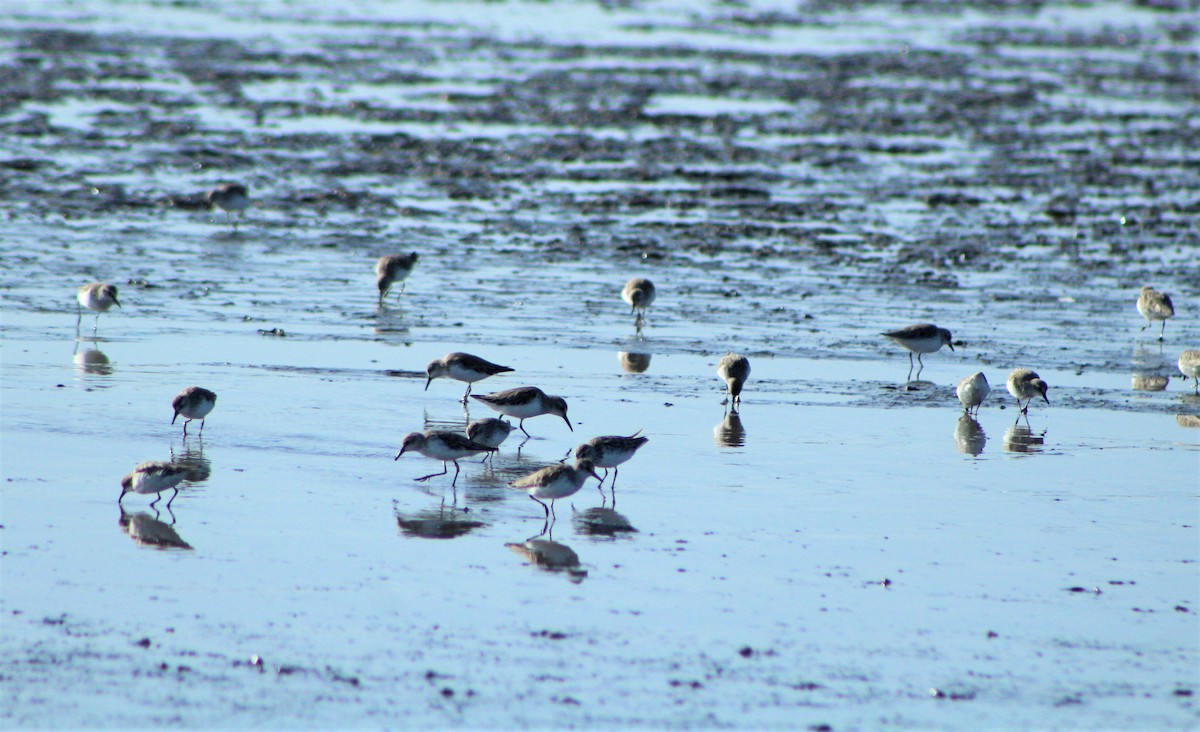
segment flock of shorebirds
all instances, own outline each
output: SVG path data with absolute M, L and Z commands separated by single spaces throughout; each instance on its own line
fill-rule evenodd
M 515 428 L 529 436 L 524 421 L 542 415 L 560 416 L 573 433 L 565 399 L 529 385 L 483 395 L 471 394 L 473 383 L 513 370 L 468 353 L 454 352 L 427 364 L 425 391 L 436 378 L 447 378 L 468 384 L 461 401 L 465 406 L 471 398 L 518 422 L 515 427 L 505 419 L 491 418 L 468 422 L 464 432 L 433 430 L 406 434 L 396 460 L 409 451 L 443 462 L 443 471 L 415 478 L 420 481 L 448 474 L 449 463 L 455 466 L 454 487 L 460 471 L 459 460 L 483 453 L 486 462 Z M 575 495 L 590 477 L 600 481 L 601 494 L 611 468 L 615 487 L 617 468 L 632 458 L 649 438 L 638 434 L 597 436 L 576 447 L 573 466 L 561 461 L 513 481 L 510 486 L 524 492 L 542 507 L 547 521 L 555 519 L 554 502 Z M 175 491 L 166 504 L 169 509 L 189 468 L 166 461 L 143 461 L 122 479 L 121 502 L 127 493 L 156 494 L 152 508 L 168 489 Z M 918 324 L 880 334 L 909 351 L 910 377 L 914 366 L 923 369 L 922 356 L 946 347 L 955 350 L 951 332 L 932 324 Z M 216 393 L 194 385 L 183 390 L 172 400 L 173 424 L 182 415 L 184 436 L 191 421 L 200 419 L 202 435 L 205 419 L 215 406 Z M 397 283 L 401 292 L 419 257 L 417 252 L 379 257 L 375 267 L 379 305 Z M 1006 381 L 1007 390 L 1017 401 L 1019 421 L 1037 397 L 1049 404 L 1047 382 L 1030 368 L 1013 368 Z M 749 359 L 732 351 L 719 360 L 716 373 L 726 386 L 728 408 L 736 413 L 750 372 Z M 1166 320 L 1176 315 L 1170 296 L 1147 286 L 1141 289 L 1136 308 L 1147 322 L 1142 331 L 1160 321 L 1159 341 L 1164 340 Z M 100 315 L 119 303 L 117 286 L 97 282 L 78 287 L 77 298 L 80 319 L 84 308 L 96 312 L 95 329 Z M 626 283 L 620 295 L 636 317 L 635 326 L 641 333 L 647 310 L 657 297 L 653 282 L 637 276 Z M 250 201 L 244 186 L 224 183 L 208 193 L 206 202 L 225 211 L 234 227 Z M 976 415 L 991 389 L 985 374 L 980 371 L 960 380 L 956 392 L 966 415 Z M 1177 365 L 1184 378 L 1197 379 L 1196 390 L 1200 395 L 1200 348 L 1183 351 Z

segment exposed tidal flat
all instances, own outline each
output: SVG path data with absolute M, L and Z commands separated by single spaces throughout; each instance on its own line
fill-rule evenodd
M 1200 680 L 1200 401 L 1174 365 L 1182 350 L 1200 347 L 1195 14 L 1167 3 L 934 4 L 528 3 L 11 3 L 0 10 L 0 180 L 7 204 L 0 248 L 0 470 L 0 721 L 6 727 L 781 727 L 817 729 L 1194 729 Z M 514 368 L 473 385 L 474 395 L 530 384 L 567 400 L 572 433 L 558 416 L 529 418 L 486 464 L 467 458 L 454 488 L 436 460 L 397 452 L 403 434 L 495 416 L 448 378 L 426 385 L 425 364 L 459 350 Z M 638 432 L 650 437 L 603 498 L 591 479 L 543 534 L 543 510 L 508 483 L 562 458 L 589 437 Z M 121 477 L 143 460 L 173 460 L 190 471 L 170 509 L 121 492 Z M 907 353 L 879 333 L 926 321 L 952 330 L 956 349 L 923 354 L 924 370 L 909 377 Z M 195 384 L 219 395 L 202 433 L 171 425 L 173 396 Z M 1160 344 L 1134 306 L 1143 284 L 1171 293 L 1176 310 Z M 76 323 L 75 288 L 96 280 L 119 286 L 121 307 Z M 753 364 L 738 413 L 728 411 L 716 361 L 733 349 Z M 1035 369 L 1050 389 L 1020 420 L 1003 380 L 1017 366 Z M 417 251 L 421 258 L 380 307 L 373 269 L 377 256 Z M 251 200 L 235 231 L 203 195 L 225 180 L 246 184 Z M 954 385 L 981 370 L 993 387 L 975 421 L 962 419 Z M 639 332 L 620 289 L 633 276 L 653 280 L 657 295 Z

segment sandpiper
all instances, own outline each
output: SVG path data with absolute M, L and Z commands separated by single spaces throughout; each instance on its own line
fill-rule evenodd
M 183 434 L 187 435 L 187 426 L 193 419 L 200 419 L 202 423 L 200 432 L 202 436 L 206 416 L 214 407 L 217 396 L 213 391 L 196 386 L 186 388 L 173 398 L 172 403 L 174 414 L 171 424 L 174 424 L 179 416 L 186 417 L 183 426 Z
M 1049 404 L 1047 396 L 1048 384 L 1035 372 L 1027 368 L 1016 368 L 1009 375 L 1007 381 L 1007 390 L 1016 398 L 1021 415 L 1027 415 L 1029 406 L 1033 398 L 1041 396 L 1045 402 Z M 1022 408 L 1021 399 L 1028 400 Z
M 110 284 L 99 282 L 93 282 L 79 287 L 77 291 L 77 324 L 82 315 L 82 307 L 96 312 L 94 330 L 98 327 L 98 320 L 99 314 L 106 312 L 114 305 L 121 306 L 117 299 L 118 293 L 118 288 Z
M 414 252 L 407 254 L 382 256 L 376 261 L 375 270 L 379 295 L 379 304 L 382 305 L 383 301 L 393 284 L 400 282 L 400 295 L 404 290 L 404 282 L 412 271 L 419 257 L 418 253 Z
M 981 371 L 964 378 L 957 385 L 957 395 L 967 415 L 972 414 L 972 409 L 977 416 L 981 404 L 988 395 L 991 389 L 985 375 Z
M 495 448 L 499 447 L 505 440 L 514 428 L 508 421 L 496 418 L 487 418 L 470 422 L 466 428 L 467 437 L 473 442 Z M 496 453 L 485 455 L 485 460 Z
M 512 487 L 525 491 L 532 499 L 542 505 L 547 519 L 555 518 L 553 508 L 555 500 L 571 496 L 579 491 L 588 477 L 600 478 L 595 472 L 593 463 L 588 460 L 578 460 L 574 466 L 558 464 L 543 468 L 510 484 Z M 542 499 L 550 500 L 549 507 Z
M 393 460 L 398 460 L 406 451 L 415 451 L 427 457 L 443 461 L 443 471 L 416 478 L 416 481 L 420 482 L 448 473 L 448 463 L 452 461 L 457 469 L 451 486 L 455 486 L 460 471 L 458 460 L 483 452 L 494 452 L 497 448 L 474 442 L 462 434 L 448 431 L 428 431 L 424 433 L 413 432 L 406 435 L 403 439 L 401 449 Z
M 562 397 L 546 395 L 540 388 L 526 386 L 510 389 L 486 395 L 470 395 L 503 415 L 519 419 L 518 427 L 529 437 L 529 434 L 522 425 L 525 419 L 547 414 L 560 416 L 572 432 L 573 428 L 567 416 L 567 404 Z
M 922 354 L 937 352 L 944 344 L 954 352 L 951 331 L 928 323 L 909 326 L 880 334 L 897 343 L 909 351 L 910 365 L 910 375 L 913 365 L 912 353 L 917 353 L 917 363 L 923 368 Z
M 597 468 L 602 468 L 606 471 L 601 481 L 601 491 L 603 482 L 607 479 L 609 469 L 613 469 L 613 482 L 611 486 L 615 487 L 618 466 L 631 459 L 634 455 L 649 439 L 644 436 L 639 436 L 640 431 L 629 436 L 602 436 L 593 438 L 587 442 L 578 446 L 575 451 L 575 460 L 588 460 Z
M 1138 311 L 1147 322 L 1141 329 L 1143 331 L 1151 326 L 1153 321 L 1158 321 L 1162 323 L 1158 340 L 1163 341 L 1165 332 L 1165 323 L 1167 319 L 1174 316 L 1175 312 L 1171 298 L 1165 293 L 1156 290 L 1149 286 L 1142 286 L 1136 305 Z
M 639 324 L 643 322 L 646 310 L 653 302 L 656 296 L 656 290 L 654 284 L 648 279 L 637 277 L 629 280 L 625 285 L 621 294 L 623 300 L 631 306 L 631 314 L 638 312 L 635 322 Z
M 736 353 L 730 352 L 720 359 L 717 369 L 718 376 L 726 383 L 728 394 L 728 403 L 733 407 L 741 404 L 741 393 L 750 373 L 750 364 L 746 357 Z
M 248 190 L 244 185 L 236 183 L 222 183 L 208 192 L 205 200 L 209 208 L 215 206 L 226 212 L 228 221 L 232 224 L 233 231 L 237 230 L 238 223 L 244 210 L 249 206 Z M 237 218 L 232 217 L 236 212 Z
M 446 355 L 441 358 L 430 362 L 426 367 L 427 381 L 425 387 L 426 392 L 432 380 L 441 377 L 446 377 L 467 383 L 467 389 L 460 402 L 466 404 L 473 383 L 497 374 L 514 371 L 511 367 L 498 365 L 474 355 L 458 352 L 454 352 Z
M 163 461 L 146 461 L 136 465 L 132 471 L 123 477 L 121 483 L 122 489 L 118 503 L 120 504 L 125 494 L 131 492 L 142 494 L 154 493 L 159 495 L 149 506 L 153 507 L 161 498 L 161 492 L 171 488 L 175 490 L 167 505 L 168 510 L 178 491 L 177 485 L 185 479 L 188 471 L 186 467 Z
M 1178 360 L 1178 367 L 1185 380 L 1189 378 L 1194 380 L 1195 393 L 1200 394 L 1200 350 L 1196 349 L 1190 349 L 1182 352 Z

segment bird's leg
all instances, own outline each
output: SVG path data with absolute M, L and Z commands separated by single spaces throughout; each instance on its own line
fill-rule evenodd
M 415 481 L 420 482 L 428 480 L 430 478 L 439 476 L 444 475 L 448 473 L 448 467 L 446 461 L 443 461 L 443 471 L 439 473 L 435 473 L 414 479 Z
M 531 437 L 531 435 L 527 432 L 523 426 L 524 418 L 521 418 L 519 423 L 519 427 L 521 430 L 527 437 Z
M 550 512 L 548 506 L 543 502 L 535 497 L 531 495 L 530 498 L 542 506 L 544 510 L 546 519 L 549 520 Z
M 169 499 L 167 505 L 166 503 L 166 508 L 170 511 L 171 504 L 177 495 L 179 491 L 177 487 L 174 487 L 174 492 L 171 499 Z

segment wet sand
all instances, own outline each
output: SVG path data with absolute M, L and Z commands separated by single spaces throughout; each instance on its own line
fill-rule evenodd
M 909 6 L 903 14 L 870 6 L 459 4 L 266 5 L 254 12 L 218 4 L 18 4 L 0 12 L 11 33 L 0 42 L 0 176 L 9 200 L 3 260 L 3 567 L 0 716 L 6 727 L 420 727 L 1191 728 L 1197 724 L 1199 400 L 1173 365 L 1182 349 L 1200 348 L 1194 22 L 1172 5 Z M 530 441 L 508 440 L 491 466 L 465 461 L 455 491 L 432 459 L 395 454 L 406 431 L 463 427 L 462 384 L 440 379 L 423 392 L 425 363 L 459 349 L 517 369 L 475 385 L 476 394 L 530 383 L 567 399 L 574 432 L 554 416 L 527 420 Z M 559 521 L 542 535 L 542 509 L 506 483 L 563 456 L 590 436 L 642 431 L 651 438 L 603 500 L 593 481 L 557 506 Z M 169 514 L 138 495 L 116 504 L 122 474 L 145 459 L 182 461 L 192 470 Z M 957 349 L 927 355 L 919 379 L 909 380 L 907 354 L 878 333 L 925 320 L 953 330 Z M 372 267 L 377 255 L 412 251 L 422 256 L 404 290 L 377 308 Z M 171 425 L 171 397 L 193 383 L 219 394 L 202 435 Z M 749 356 L 753 369 L 739 416 L 729 417 L 715 363 L 730 348 Z M 1133 308 L 1141 284 L 1171 292 L 1178 312 L 1160 345 Z M 201 198 L 222 180 L 244 181 L 254 201 L 235 232 Z M 1052 386 L 1021 421 L 1002 382 L 1013 366 L 1034 367 Z M 74 288 L 95 279 L 119 285 L 122 306 L 76 326 Z M 629 276 L 651 277 L 659 291 L 640 336 L 618 292 Z M 962 421 L 953 385 L 981 369 L 993 387 L 977 422 Z M 472 402 L 469 418 L 495 416 Z

